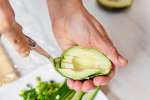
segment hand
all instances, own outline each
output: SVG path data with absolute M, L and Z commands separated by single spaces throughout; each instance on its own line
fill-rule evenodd
M 11 5 L 10 5 L 8 0 L 0 0 L 0 35 L 1 35 L 7 38 L 15 47 L 18 52 L 24 56 L 27 56 L 29 54 L 30 50 L 30 48 L 28 44 L 29 44 L 27 39 L 24 35 L 22 31 L 22 27 L 15 21 L 15 15 L 12 8 L 11 9 Z
M 81 91 L 79 90 L 85 91 L 89 90 L 95 87 L 96 86 L 104 85 L 108 84 L 108 83 L 114 75 L 114 71 L 115 67 L 114 66 L 125 66 L 127 65 L 127 60 L 120 55 L 114 46 L 112 42 L 109 38 L 106 32 L 100 23 L 90 14 L 88 12 L 83 6 L 82 2 L 79 0 L 71 0 L 66 2 L 65 0 L 49 0 L 48 4 L 49 8 L 49 11 L 52 22 L 52 27 L 55 34 L 55 36 L 62 50 L 66 50 L 68 48 L 73 46 L 77 44 L 81 46 L 86 47 L 96 48 L 102 52 L 112 61 L 113 65 L 114 65 L 112 70 L 110 74 L 106 77 L 107 76 L 99 76 L 94 78 L 90 80 L 80 81 L 72 80 L 68 79 L 67 84 L 68 82 L 68 86 L 72 89 L 74 89 L 77 91 Z

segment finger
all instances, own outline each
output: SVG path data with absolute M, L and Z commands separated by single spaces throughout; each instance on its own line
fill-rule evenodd
M 67 85 L 68 85 L 70 89 L 74 89 L 73 88 L 75 81 L 70 79 L 67 80 Z
M 93 43 L 92 43 L 95 48 L 96 48 L 105 54 L 115 65 L 116 66 L 126 66 L 128 62 L 127 59 L 126 59 L 119 54 L 117 50 L 111 43 L 106 40 L 104 39 L 106 38 L 99 37 L 95 37 L 95 39 L 93 39 Z
M 92 80 L 87 80 L 83 82 L 82 89 L 81 90 L 85 92 L 94 88 L 95 87 Z
M 110 78 L 109 77 L 99 76 L 97 78 L 96 76 L 93 80 L 94 85 L 96 86 L 100 86 L 105 85 L 109 82 Z
M 82 83 L 81 81 L 75 81 L 74 86 L 73 84 L 73 89 L 76 91 L 81 91 Z
M 115 69 L 113 68 L 111 72 L 108 76 L 98 76 L 93 79 L 93 82 L 95 86 L 98 86 L 107 85 L 110 80 L 112 79 L 115 74 Z
M 119 53 L 118 60 L 120 64 L 120 66 L 124 66 L 122 67 L 127 66 L 128 62 L 129 61 L 125 58 L 120 54 Z
M 102 25 L 97 21 L 95 17 L 89 14 L 88 15 L 91 20 L 93 24 L 101 35 L 109 45 L 108 46 L 108 51 L 110 47 L 114 49 L 107 52 L 106 53 L 107 56 L 111 59 L 113 63 L 115 63 L 116 66 L 126 66 L 128 62 L 127 59 L 126 59 L 119 54 L 115 47 L 114 47 L 112 42 L 107 34 L 107 33 Z
M 114 64 L 112 64 L 112 68 L 110 74 L 109 72 L 108 78 L 109 76 L 111 80 L 115 75 L 115 68 Z

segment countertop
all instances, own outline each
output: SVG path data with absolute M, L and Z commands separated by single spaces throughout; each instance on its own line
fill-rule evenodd
M 150 29 L 149 31 L 150 25 L 150 10 L 149 6 L 150 2 L 149 0 L 135 0 L 131 8 L 122 12 L 113 13 L 106 11 L 102 9 L 97 5 L 96 0 L 84 0 L 84 3 L 87 9 L 103 24 L 118 50 L 127 58 L 128 58 L 129 62 L 128 66 L 124 68 L 117 68 L 117 72 L 115 78 L 110 82 L 109 86 L 105 87 L 104 91 L 110 100 L 150 100 L 150 43 Z M 16 18 L 23 27 L 25 32 L 34 39 L 49 52 L 54 54 L 55 56 L 59 55 L 60 51 L 52 32 L 50 20 L 48 15 L 48 11 L 46 3 L 46 0 L 11 0 L 11 3 L 14 9 L 16 14 Z M 15 64 L 18 71 L 20 71 L 23 76 L 26 75 L 36 69 L 36 68 L 49 63 L 47 60 L 38 55 L 38 57 L 35 57 L 36 53 L 33 52 L 28 58 L 23 58 L 18 55 L 8 43 L 7 40 L 3 39 L 4 44 L 7 50 L 10 51 L 9 53 Z M 18 59 L 20 60 L 18 63 Z

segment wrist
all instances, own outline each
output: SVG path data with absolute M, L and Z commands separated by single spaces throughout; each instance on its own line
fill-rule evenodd
M 48 0 L 48 4 L 49 12 L 51 19 L 51 20 L 55 19 L 59 17 L 63 17 L 69 15 L 67 14 L 75 13 L 75 12 L 80 10 L 82 8 L 83 4 L 82 5 L 82 0 Z
M 49 3 L 54 3 L 55 2 L 63 4 L 74 3 L 81 3 L 83 1 L 81 0 L 48 0 Z

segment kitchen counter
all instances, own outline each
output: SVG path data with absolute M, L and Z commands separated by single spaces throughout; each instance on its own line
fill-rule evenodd
M 114 13 L 106 11 L 102 9 L 97 5 L 96 0 L 84 0 L 84 3 L 87 8 L 104 26 L 115 45 L 124 56 L 128 58 L 129 62 L 128 66 L 124 68 L 117 68 L 117 72 L 115 77 L 110 83 L 108 87 L 105 87 L 104 91 L 110 100 L 150 100 L 150 71 L 150 32 L 150 10 L 149 6 L 150 2 L 149 0 L 134 0 L 133 6 L 129 9 L 125 11 L 121 12 Z M 11 0 L 11 4 L 12 4 L 16 14 L 16 18 L 21 25 L 23 26 L 25 33 L 32 37 L 34 39 L 49 52 L 54 54 L 55 57 L 60 54 L 60 50 L 53 35 L 47 9 L 46 0 Z M 23 58 L 18 55 L 12 47 L 11 45 L 8 45 L 8 41 L 3 38 L 3 42 L 7 50 L 10 51 L 11 49 L 11 53 L 9 52 L 11 58 L 16 58 L 12 60 L 15 63 L 16 67 L 21 73 L 23 76 L 30 73 L 38 67 L 40 67 L 45 64 L 48 64 L 49 62 L 41 56 L 33 52 L 28 58 Z

